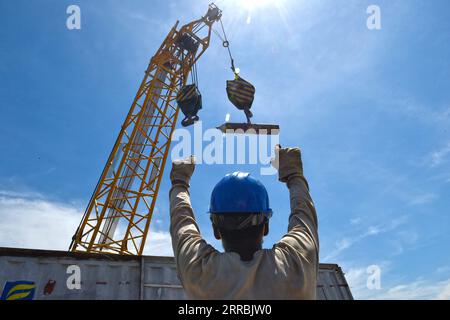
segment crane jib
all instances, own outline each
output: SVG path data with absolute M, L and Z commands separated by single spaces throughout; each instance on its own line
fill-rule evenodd
M 192 67 L 209 47 L 212 25 L 220 19 L 221 11 L 211 3 L 205 16 L 184 25 L 178 30 L 178 21 L 170 31 L 150 62 L 140 86 L 122 126 L 113 148 L 70 246 L 70 250 L 74 252 L 107 253 L 142 255 L 154 210 L 158 193 L 170 147 L 171 137 L 176 125 L 179 109 L 176 102 L 176 95 L 179 87 L 186 85 L 186 79 Z M 197 109 L 201 104 L 201 97 L 198 93 Z M 187 96 L 193 98 L 192 91 Z

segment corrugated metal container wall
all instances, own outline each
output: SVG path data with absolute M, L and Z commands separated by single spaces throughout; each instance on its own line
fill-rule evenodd
M 0 248 L 0 277 L 1 299 L 26 298 L 44 300 L 64 299 L 185 299 L 185 294 L 178 278 L 173 257 L 142 256 L 144 257 L 74 253 L 59 251 L 36 250 L 8 248 Z M 345 278 L 340 267 L 334 264 L 321 264 L 319 271 L 317 298 L 323 300 L 346 300 L 353 299 Z M 80 277 L 80 289 L 75 288 L 69 289 L 77 275 L 78 269 Z

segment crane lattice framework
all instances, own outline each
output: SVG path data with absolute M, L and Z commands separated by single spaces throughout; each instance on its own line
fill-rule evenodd
M 177 91 L 185 84 L 192 67 L 209 46 L 213 23 L 221 19 L 221 11 L 212 3 L 206 15 L 177 29 L 178 21 L 173 27 L 156 53 L 151 59 L 141 84 L 106 164 L 80 224 L 72 240 L 69 250 L 73 252 L 108 253 L 142 255 L 170 147 L 172 134 L 175 128 L 179 111 L 176 102 Z

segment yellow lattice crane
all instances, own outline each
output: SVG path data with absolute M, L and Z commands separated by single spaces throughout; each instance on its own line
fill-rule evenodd
M 221 19 L 221 11 L 212 3 L 205 16 L 183 26 L 177 31 L 178 22 L 173 27 L 156 53 L 151 59 L 141 84 L 103 171 L 80 224 L 71 242 L 70 252 L 113 253 L 135 255 L 142 255 L 170 147 L 171 137 L 176 125 L 179 111 L 176 100 L 178 91 L 185 86 L 187 77 L 195 63 L 209 46 L 213 23 Z

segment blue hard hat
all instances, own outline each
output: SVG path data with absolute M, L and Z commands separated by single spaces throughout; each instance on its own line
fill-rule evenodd
M 244 213 L 262 213 L 269 218 L 272 216 L 272 210 L 269 205 L 269 199 L 267 191 L 263 184 L 254 178 L 248 173 L 240 172 L 235 172 L 231 174 L 228 174 L 217 183 L 212 192 L 211 197 L 209 213 L 213 214 Z

